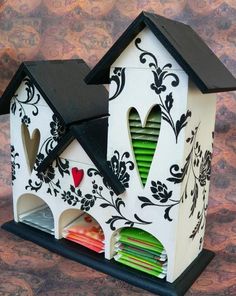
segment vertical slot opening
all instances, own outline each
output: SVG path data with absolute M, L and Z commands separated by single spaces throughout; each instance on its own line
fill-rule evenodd
M 32 135 L 30 135 L 29 130 L 25 123 L 22 123 L 21 128 L 21 133 L 22 139 L 25 155 L 26 161 L 30 172 L 32 172 L 34 166 L 38 151 L 40 142 L 40 132 L 38 129 L 34 129 L 32 133 Z
M 143 186 L 145 186 L 151 166 L 152 162 L 157 147 L 158 150 L 158 140 L 160 132 L 161 126 L 161 110 L 159 106 L 155 105 L 150 111 L 146 119 L 145 125 L 143 128 L 140 118 L 139 114 L 135 108 L 131 108 L 129 114 L 129 126 L 132 146 L 137 168 L 139 173 L 140 178 Z

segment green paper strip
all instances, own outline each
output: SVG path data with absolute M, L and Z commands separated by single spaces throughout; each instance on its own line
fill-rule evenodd
M 137 154 L 138 154 L 153 155 L 155 151 L 154 149 L 143 149 L 137 148 L 139 149 L 134 149 L 134 153 Z
M 137 161 L 145 161 L 152 162 L 152 156 L 146 155 L 137 155 L 136 158 Z
M 143 171 L 143 173 L 147 173 L 148 175 L 149 169 L 145 167 L 142 167 L 138 166 L 139 171 L 142 173 Z
M 137 163 L 138 167 L 144 167 L 149 168 L 150 166 L 150 162 L 145 161 L 147 162 L 139 161 Z
M 141 178 L 141 180 L 144 187 L 146 183 L 146 178 Z
M 148 141 L 137 140 L 133 140 L 133 142 L 132 143 L 134 148 L 140 148 L 151 149 L 155 150 L 156 148 L 156 144 L 152 142 Z
M 140 175 L 142 179 L 144 179 L 148 177 L 148 173 L 142 172 L 140 172 Z

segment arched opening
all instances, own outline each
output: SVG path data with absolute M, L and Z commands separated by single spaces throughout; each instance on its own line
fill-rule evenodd
M 113 252 L 113 257 L 117 262 L 159 278 L 163 279 L 166 278 L 168 261 L 166 251 L 162 243 L 151 234 L 143 230 L 136 228 L 127 227 L 119 229 L 115 232 L 112 238 Z
M 161 110 L 159 105 L 153 105 L 146 116 L 144 126 L 142 124 L 138 111 L 134 108 L 130 109 L 128 118 L 130 135 L 131 145 L 133 149 L 133 153 L 136 164 L 136 167 L 143 187 L 145 187 L 148 176 L 152 163 L 153 158 L 158 144 L 159 135 L 161 127 Z
M 105 248 L 104 241 L 104 234 L 103 230 L 101 226 L 96 219 L 95 219 L 90 215 L 80 210 L 72 209 L 68 209 L 62 213 L 59 220 L 60 236 L 75 243 L 94 251 L 98 253 L 104 253 Z
M 53 214 L 48 204 L 39 197 L 35 195 L 31 194 L 23 194 L 18 200 L 17 205 L 18 221 L 40 230 L 48 233 L 54 235 L 54 219 Z

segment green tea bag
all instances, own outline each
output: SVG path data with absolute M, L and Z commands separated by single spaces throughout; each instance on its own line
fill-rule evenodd
M 161 264 L 164 264 L 167 259 L 167 257 L 166 255 L 162 255 L 162 252 L 155 252 L 137 247 L 122 243 L 119 242 L 115 244 L 115 250 L 116 252 L 121 251 L 123 251 L 130 254 L 133 254 L 140 257 L 145 258 L 150 258 L 148 259 L 152 261 L 150 262 L 156 263 L 157 261 L 161 261 Z
M 154 237 L 150 234 L 142 230 L 134 228 L 125 228 L 120 231 L 120 232 L 117 238 L 117 242 L 118 241 L 131 245 L 140 247 L 148 250 L 157 251 L 161 252 L 162 254 L 166 254 L 165 253 L 164 249 L 161 243 Z
M 166 271 L 167 267 L 167 265 L 154 260 L 154 263 L 150 258 L 146 258 L 132 254 L 129 253 L 125 251 L 118 251 L 118 254 L 122 255 L 122 258 L 128 261 L 142 265 L 150 268 L 150 266 L 156 270 L 161 271 Z
M 133 263 L 132 263 L 121 258 L 120 255 L 117 255 L 113 258 L 117 261 L 123 264 L 133 268 L 144 272 L 154 276 L 162 279 L 166 277 L 166 274 L 161 272 L 146 268 L 137 264 Z
M 135 258 L 134 256 L 120 252 L 117 254 L 121 256 L 120 258 L 121 258 L 131 263 L 137 264 L 143 267 L 154 270 L 160 272 L 166 272 L 166 268 L 163 268 L 163 267 L 159 265 L 159 266 L 148 262 L 144 260 L 139 258 Z

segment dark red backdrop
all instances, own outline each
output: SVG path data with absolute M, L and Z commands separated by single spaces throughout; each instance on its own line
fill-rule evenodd
M 100 0 L 0 0 L 0 96 L 22 60 L 83 58 L 92 68 L 128 25 L 142 10 L 153 11 L 159 14 L 190 24 L 200 35 L 232 73 L 236 76 L 236 0 Z M 205 247 L 217 252 L 216 257 L 186 295 L 191 296 L 236 295 L 236 93 L 218 94 L 215 142 L 209 208 L 206 232 Z M 12 295 L 27 296 L 34 295 L 97 296 L 151 295 L 151 294 L 83 266 L 60 257 L 39 247 L 0 230 L 0 295 Z M 10 183 L 9 118 L 7 115 L 0 118 L 0 189 L 0 224 L 12 218 L 11 188 Z

